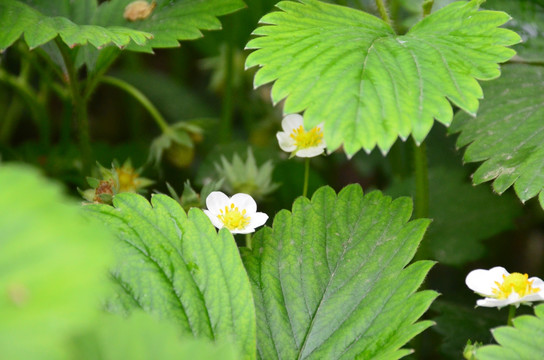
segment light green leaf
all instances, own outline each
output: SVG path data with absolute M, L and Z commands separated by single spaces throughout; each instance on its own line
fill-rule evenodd
M 110 238 L 98 223 L 90 222 L 82 216 L 80 206 L 70 202 L 62 195 L 59 187 L 45 179 L 34 170 L 27 167 L 11 165 L 0 165 L 0 252 L 0 354 L 3 359 L 64 359 L 68 353 L 66 342 L 70 337 L 90 326 L 99 310 L 101 297 L 106 294 L 107 268 L 112 257 L 108 249 Z
M 91 332 L 75 339 L 72 346 L 75 350 L 73 359 L 84 360 L 96 360 L 99 353 L 101 360 L 148 360 L 152 359 L 169 360 L 189 359 L 194 360 L 208 360 L 212 359 L 231 360 L 239 359 L 232 343 L 223 343 L 217 344 L 207 339 L 198 339 L 185 337 L 180 338 L 179 329 L 169 323 L 158 321 L 142 311 L 137 311 L 127 318 L 109 314 L 102 315 L 95 329 Z
M 544 188 L 544 111 L 544 71 L 543 67 L 524 65 L 510 65 L 503 68 L 503 76 L 498 80 L 485 85 L 486 97 L 476 118 L 471 118 L 461 113 L 457 114 L 449 132 L 461 132 L 456 145 L 460 147 L 469 144 L 464 155 L 464 160 L 468 162 L 485 161 L 473 175 L 474 185 L 493 180 L 493 189 L 500 195 L 513 184 L 517 195 L 524 202 L 538 195 L 542 206 L 544 207 L 542 192 Z
M 202 37 L 201 30 L 216 30 L 221 29 L 221 24 L 217 17 L 239 10 L 245 6 L 242 0 L 215 0 L 197 1 L 175 0 L 157 0 L 155 9 L 147 19 L 131 22 L 123 17 L 125 7 L 134 0 L 113 0 L 101 4 L 94 18 L 95 23 L 102 25 L 114 24 L 152 33 L 154 38 L 143 47 L 130 47 L 130 50 L 149 51 L 153 48 L 179 47 L 179 40 L 190 40 Z
M 64 42 L 71 47 L 78 45 L 84 45 L 88 43 L 98 48 L 105 46 L 112 43 L 119 47 L 124 47 L 132 41 L 138 45 L 143 45 L 153 36 L 148 33 L 118 26 L 110 26 L 104 27 L 93 25 L 78 25 L 66 17 L 45 15 L 22 2 L 14 0 L 5 0 L 0 3 L 0 44 L 0 52 L 12 45 L 22 34 L 30 49 L 46 43 L 59 35 Z
M 400 349 L 405 343 L 431 325 L 430 321 L 416 322 L 437 295 L 434 291 L 415 292 L 434 263 L 427 261 L 419 261 L 405 268 L 412 258 L 429 222 L 425 219 L 409 221 L 413 204 L 407 197 L 394 200 L 376 191 L 364 196 L 359 185 L 350 185 L 336 195 L 330 187 L 319 188 L 310 201 L 301 197 L 294 202 L 292 213 L 284 210 L 276 215 L 272 229 L 265 228 L 257 233 L 253 241 L 253 252 L 244 254 L 244 261 L 252 282 L 257 312 L 257 348 L 261 359 L 397 359 L 409 353 L 408 349 Z
M 118 238 L 117 247 L 118 258 L 117 265 L 110 274 L 118 286 L 119 300 L 110 304 L 110 309 L 139 307 L 159 318 L 171 320 L 182 330 L 195 336 L 218 340 L 233 341 L 245 360 L 255 358 L 255 314 L 249 281 L 232 235 L 226 229 L 217 233 L 206 215 L 200 209 L 191 209 L 187 215 L 175 200 L 163 195 L 153 196 L 151 204 L 144 198 L 135 194 L 123 193 L 116 196 L 113 201 L 115 208 L 104 205 L 92 205 L 85 207 L 94 215 L 114 230 Z
M 492 330 L 493 336 L 500 345 L 490 345 L 479 348 L 476 352 L 476 358 L 479 360 L 529 360 L 542 359 L 544 356 L 544 341 L 541 340 L 544 338 L 544 303 L 535 307 L 535 316 L 527 315 L 520 316 L 513 319 L 513 327 L 507 326 L 496 328 Z
M 433 220 L 424 240 L 434 259 L 443 264 L 454 265 L 461 265 L 479 259 L 484 255 L 485 248 L 480 242 L 509 229 L 514 228 L 514 218 L 520 214 L 520 205 L 514 196 L 496 197 L 488 188 L 475 188 L 467 180 L 463 171 L 454 167 L 440 167 L 429 168 L 429 217 Z M 415 189 L 414 178 L 394 185 L 387 192 L 391 196 L 409 195 L 414 196 Z
M 285 98 L 284 114 L 305 111 L 305 125 L 312 127 L 325 121 L 324 136 L 330 151 L 343 145 L 347 154 L 351 155 L 362 148 L 369 152 L 377 145 L 383 152 L 387 152 L 398 137 L 405 139 L 411 134 L 417 142 L 422 142 L 432 127 L 435 118 L 446 126 L 452 121 L 452 108 L 447 99 L 468 113 L 475 114 L 482 91 L 476 79 L 487 80 L 498 77 L 500 73 L 497 63 L 505 62 L 516 53 L 505 47 L 521 41 L 516 33 L 498 27 L 510 19 L 504 12 L 478 11 L 481 0 L 453 3 L 430 15 L 418 23 L 405 35 L 397 35 L 389 25 L 374 16 L 352 9 L 311 0 L 301 0 L 301 3 L 282 1 L 276 5 L 283 11 L 269 13 L 259 21 L 268 25 L 257 28 L 253 33 L 260 36 L 247 43 L 247 49 L 258 49 L 248 56 L 246 67 L 261 66 L 255 77 L 255 87 L 274 81 L 271 98 L 276 103 Z
M 517 55 L 525 61 L 544 61 L 544 3 L 540 0 L 519 0 L 515 1 L 509 0 L 487 0 L 483 6 L 487 9 L 501 10 L 509 13 L 514 18 L 505 25 L 507 27 L 517 32 L 524 41 L 514 47 L 518 54 Z

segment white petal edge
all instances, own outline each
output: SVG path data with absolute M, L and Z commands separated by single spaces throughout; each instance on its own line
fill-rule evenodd
M 295 129 L 301 126 L 303 126 L 303 117 L 299 114 L 290 114 L 286 116 L 285 116 L 282 121 L 282 128 L 285 132 L 289 134 Z
M 230 205 L 230 201 L 227 195 L 219 191 L 214 191 L 210 193 L 206 199 L 206 204 L 207 208 L 212 214 L 219 215 L 220 213 L 220 209 L 222 209 L 226 206 Z
M 504 275 L 508 276 L 510 274 L 502 267 L 495 267 L 489 270 L 479 269 L 471 271 L 467 276 L 465 280 L 466 285 L 472 290 L 477 293 L 483 296 L 493 296 L 492 288 L 496 287 L 495 281 L 502 283 L 503 278 L 501 277 Z
M 224 225 L 221 221 L 217 216 L 217 214 L 214 214 L 212 213 L 208 210 L 203 210 L 203 211 L 208 217 L 212 223 L 216 228 L 220 229 L 224 227 Z
M 279 145 L 282 150 L 286 152 L 291 152 L 296 150 L 295 140 L 291 138 L 288 133 L 284 132 L 278 132 L 276 135 L 278 142 Z
M 269 217 L 267 214 L 260 212 L 256 212 L 256 213 L 252 215 L 248 227 L 255 228 L 262 226 L 265 224 Z
M 252 216 L 257 210 L 257 205 L 255 201 L 250 195 L 243 193 L 237 193 L 230 198 L 230 202 L 234 204 L 239 210 L 240 211 L 246 210 L 246 215 L 248 216 Z
M 325 152 L 324 151 L 324 147 L 319 146 L 313 147 L 305 149 L 298 150 L 295 155 L 298 157 L 305 158 L 314 157 L 320 155 Z

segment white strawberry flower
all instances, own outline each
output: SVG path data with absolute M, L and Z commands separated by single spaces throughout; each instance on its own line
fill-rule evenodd
M 219 229 L 225 227 L 232 233 L 246 234 L 254 232 L 257 227 L 264 225 L 268 218 L 267 214 L 261 212 L 257 212 L 257 205 L 254 199 L 249 194 L 239 193 L 230 197 L 219 191 L 215 191 L 210 193 L 206 200 L 207 210 L 203 211 L 210 219 L 213 225 Z
M 304 128 L 302 115 L 297 114 L 289 114 L 282 121 L 282 128 L 284 131 L 276 133 L 280 148 L 284 151 L 288 152 L 295 156 L 302 157 L 314 157 L 320 155 L 325 151 L 326 145 L 323 135 L 323 128 L 324 124 L 322 123 L 307 131 Z
M 471 271 L 467 276 L 465 281 L 467 286 L 472 290 L 485 298 L 477 301 L 477 306 L 488 307 L 496 307 L 500 308 L 509 305 L 519 306 L 519 304 L 526 304 L 536 301 L 544 301 L 544 283 L 540 278 L 536 277 L 528 278 L 528 275 L 515 272 L 511 274 L 502 267 L 494 267 L 489 270 L 479 269 Z

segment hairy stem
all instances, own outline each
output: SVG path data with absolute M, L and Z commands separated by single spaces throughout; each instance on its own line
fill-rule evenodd
M 426 145 L 424 141 L 422 144 L 414 146 L 414 166 L 416 186 L 415 205 L 415 218 L 426 218 L 429 214 L 429 191 L 428 168 Z
M 252 237 L 250 233 L 247 233 L 245 238 L 246 242 L 246 247 L 251 250 L 252 248 Z
M 90 172 L 92 157 L 92 153 L 90 143 L 90 136 L 87 109 L 87 103 L 80 90 L 79 81 L 77 71 L 69 50 L 67 46 L 57 37 L 55 41 L 62 55 L 67 72 L 68 79 L 67 80 L 71 89 L 72 102 L 74 106 L 74 116 L 78 131 L 80 149 L 82 156 L 82 169 L 84 174 L 88 174 Z
M 391 20 L 389 16 L 387 7 L 385 3 L 385 0 L 376 0 L 376 5 L 380 14 L 381 17 L 387 24 L 392 25 L 392 24 Z
M 512 321 L 515 315 L 516 311 L 516 307 L 514 305 L 510 305 L 509 308 L 509 312 L 507 322 L 507 326 L 513 326 L 513 322 Z
M 303 197 L 305 197 L 307 196 L 308 188 L 309 176 L 310 162 L 310 158 L 305 158 L 305 167 L 304 178 L 303 193 Z
M 172 131 L 168 123 L 149 99 L 138 89 L 132 85 L 125 81 L 120 79 L 109 76 L 102 76 L 100 80 L 102 82 L 116 87 L 126 92 L 130 95 L 142 105 L 149 113 L 164 133 Z

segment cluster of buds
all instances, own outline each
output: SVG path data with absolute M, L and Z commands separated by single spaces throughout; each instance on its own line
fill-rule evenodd
M 120 166 L 115 160 L 112 165 L 110 170 L 97 163 L 100 178 L 88 177 L 87 182 L 91 188 L 83 191 L 78 189 L 83 198 L 89 202 L 96 203 L 111 204 L 113 198 L 116 194 L 124 192 L 130 192 L 137 193 L 154 182 L 149 179 L 140 176 L 141 169 L 134 169 L 129 158 Z

